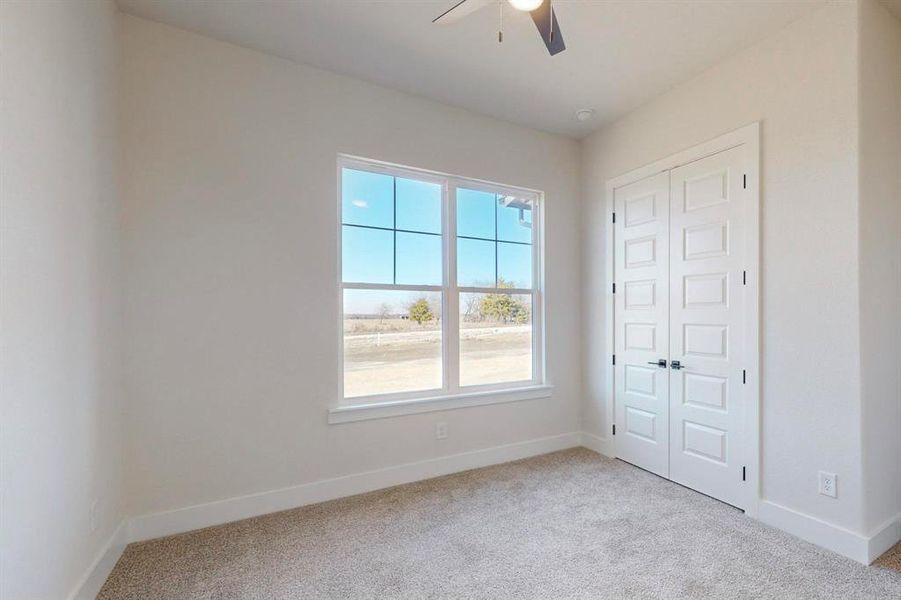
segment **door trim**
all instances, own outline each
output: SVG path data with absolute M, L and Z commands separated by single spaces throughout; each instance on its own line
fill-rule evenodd
M 615 300 L 613 296 L 614 272 L 614 226 L 612 216 L 614 204 L 614 190 L 648 177 L 724 151 L 743 146 L 747 165 L 747 191 L 749 200 L 744 207 L 743 216 L 749 232 L 744 241 L 744 251 L 747 262 L 747 284 L 744 291 L 746 295 L 744 315 L 744 354 L 747 358 L 747 378 L 744 398 L 747 403 L 742 435 L 744 457 L 743 464 L 747 467 L 746 488 L 743 493 L 746 514 L 757 519 L 761 500 L 760 378 L 760 137 L 760 122 L 754 122 L 743 127 L 611 179 L 606 182 L 605 266 L 606 308 L 604 318 L 606 333 L 606 423 L 609 428 L 615 421 L 614 402 L 615 394 L 614 369 L 611 358 L 614 353 L 614 310 Z M 616 456 L 616 436 L 611 436 L 612 456 Z

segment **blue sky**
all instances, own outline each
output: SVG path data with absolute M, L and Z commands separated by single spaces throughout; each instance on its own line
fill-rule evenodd
M 439 184 L 344 168 L 342 175 L 343 272 L 344 282 L 421 285 L 442 285 L 441 188 Z M 503 206 L 495 194 L 461 188 L 457 192 L 457 220 L 458 284 L 462 286 L 494 287 L 497 276 L 522 288 L 531 288 L 531 228 L 519 221 L 531 222 L 531 212 Z M 382 303 L 376 294 L 368 294 L 373 308 Z

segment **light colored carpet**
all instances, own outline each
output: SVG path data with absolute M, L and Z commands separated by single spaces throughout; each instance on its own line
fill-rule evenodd
M 901 598 L 901 573 L 876 567 L 865 567 L 752 520 L 735 509 L 626 464 L 581 448 L 471 471 L 129 546 L 98 597 L 104 599 L 234 598 L 251 599 L 326 598 L 832 598 Z
M 901 542 L 899 542 L 876 560 L 875 565 L 901 572 Z

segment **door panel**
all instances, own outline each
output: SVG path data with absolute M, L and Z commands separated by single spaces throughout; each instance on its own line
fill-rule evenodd
M 668 314 L 669 295 L 668 272 L 670 242 L 669 237 L 669 174 L 665 172 L 614 190 L 615 211 L 618 216 L 615 226 L 614 274 L 616 283 L 614 344 L 616 360 L 614 368 L 615 393 L 616 453 L 619 458 L 665 477 L 668 473 L 669 431 L 669 375 L 667 369 L 656 366 L 658 359 L 667 359 L 669 345 Z
M 670 405 L 669 420 L 670 440 L 669 479 L 741 508 L 742 423 L 743 313 L 743 249 L 742 200 L 743 196 L 742 151 L 740 146 L 671 170 L 670 230 L 671 234 L 670 272 L 670 359 L 684 366 L 681 370 L 670 369 Z

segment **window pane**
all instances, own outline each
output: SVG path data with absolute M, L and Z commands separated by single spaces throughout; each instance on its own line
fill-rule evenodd
M 401 178 L 396 178 L 396 229 L 440 234 L 442 230 L 442 213 L 441 209 L 442 191 L 441 185 L 434 183 Z
M 528 289 L 532 287 L 532 245 L 498 242 L 497 258 L 498 266 L 498 288 L 508 287 Z
M 442 372 L 440 312 L 440 293 L 369 290 L 344 290 L 344 394 L 346 398 L 383 394 L 438 389 L 442 388 Z
M 460 301 L 460 386 L 468 386 L 532 380 L 532 342 L 531 295 L 461 293 Z
M 458 238 L 457 243 L 458 252 L 457 256 L 458 286 L 467 287 L 494 287 L 496 282 L 495 259 L 495 242 L 462 238 Z
M 347 224 L 364 225 L 376 227 L 392 228 L 394 224 L 394 180 L 392 176 L 344 168 L 342 172 L 342 223 Z
M 393 283 L 394 273 L 394 235 L 393 231 L 387 231 L 362 227 L 344 226 L 342 230 L 342 278 L 345 283 L 372 283 L 389 284 Z
M 457 235 L 461 236 L 481 238 L 491 240 L 495 240 L 495 194 L 461 188 L 457 188 L 456 192 L 457 202 Z
M 439 235 L 417 234 L 398 232 L 396 241 L 397 245 L 396 268 L 396 283 L 406 285 L 442 285 L 442 239 Z
M 497 236 L 498 240 L 514 242 L 531 243 L 532 239 L 532 210 L 531 201 L 520 199 L 510 196 L 499 196 L 497 212 Z

